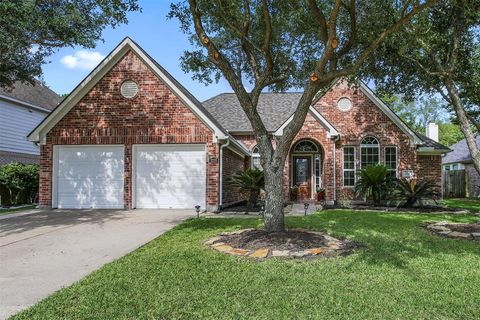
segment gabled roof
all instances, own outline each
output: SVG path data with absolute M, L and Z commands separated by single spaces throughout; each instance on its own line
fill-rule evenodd
M 0 97 L 4 99 L 8 100 L 31 107 L 36 107 L 48 111 L 52 110 L 61 102 L 61 97 L 49 88 L 36 79 L 33 85 L 29 83 L 23 83 L 19 81 L 15 82 L 11 88 L 4 88 L 0 87 Z
M 312 106 L 309 107 L 309 112 L 323 127 L 327 129 L 327 137 L 329 138 L 333 136 L 337 136 L 340 134 L 319 112 Z M 275 136 L 279 136 L 283 135 L 283 131 L 288 124 L 289 123 L 293 120 L 294 115 L 292 114 L 282 125 L 281 127 L 276 130 L 274 134 Z
M 284 93 L 261 93 L 258 103 L 257 108 L 261 118 L 269 132 L 274 132 L 282 126 L 295 111 L 302 94 L 295 92 L 286 92 Z M 204 107 L 215 117 L 224 128 L 233 133 L 244 132 L 249 132 L 253 131 L 250 123 L 238 100 L 237 96 L 233 93 L 222 93 L 203 102 Z
M 110 53 L 58 106 L 55 110 L 28 135 L 29 141 L 45 143 L 45 137 L 48 132 L 57 122 L 61 120 L 66 113 L 77 104 L 80 100 L 129 50 L 133 51 L 172 91 L 189 109 L 213 131 L 216 139 L 230 139 L 228 132 L 206 111 L 200 102 L 162 67 L 155 61 L 139 46 L 134 41 L 127 37 L 114 49 Z
M 453 150 L 453 151 L 443 157 L 442 161 L 442 165 L 443 164 L 462 162 L 471 162 L 472 160 L 471 154 L 465 139 L 462 140 L 450 146 L 450 149 Z M 476 143 L 479 148 L 480 146 L 480 134 L 477 134 L 475 138 Z

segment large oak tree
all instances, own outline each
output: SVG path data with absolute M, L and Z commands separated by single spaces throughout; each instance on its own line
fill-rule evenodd
M 286 158 L 292 142 L 302 125 L 315 96 L 340 78 L 353 76 L 381 43 L 423 10 L 435 4 L 434 0 L 417 1 L 407 0 L 337 0 L 333 1 L 315 0 L 187 0 L 172 4 L 170 15 L 179 19 L 183 31 L 188 34 L 196 49 L 185 52 L 182 58 L 182 66 L 185 71 L 194 72 L 195 78 L 207 83 L 223 77 L 229 82 L 252 126 L 261 156 L 261 162 L 265 175 L 265 189 L 266 193 L 264 218 L 266 231 L 284 231 L 283 200 L 283 172 Z M 259 96 L 263 90 L 285 90 L 292 87 L 304 89 L 292 120 L 284 130 L 282 136 L 276 138 L 275 149 L 271 137 L 257 111 Z
M 63 0 L 1 0 L 0 5 L 0 87 L 11 87 L 15 81 L 29 82 L 33 83 L 35 78 L 40 76 L 42 72 L 41 66 L 45 63 L 47 58 L 58 48 L 77 45 L 88 48 L 93 48 L 98 40 L 101 40 L 101 33 L 106 26 L 114 27 L 121 23 L 127 23 L 126 12 L 140 10 L 135 0 L 83 0 L 79 1 Z

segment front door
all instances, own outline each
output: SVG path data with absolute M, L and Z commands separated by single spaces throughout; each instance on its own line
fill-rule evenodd
M 311 156 L 294 156 L 294 181 L 294 185 L 298 185 L 298 200 L 302 200 L 311 199 Z

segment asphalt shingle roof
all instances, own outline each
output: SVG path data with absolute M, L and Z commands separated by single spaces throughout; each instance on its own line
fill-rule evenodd
M 231 132 L 251 132 L 252 128 L 248 119 L 241 106 L 239 101 L 234 93 L 222 93 L 203 102 L 205 109 L 227 130 Z M 261 93 L 257 108 L 262 119 L 268 131 L 275 131 L 294 113 L 302 94 L 298 92 L 288 92 L 284 93 Z M 447 147 L 431 139 L 424 135 L 416 133 L 423 142 L 423 147 L 431 147 L 437 150 L 449 150 Z
M 450 150 L 454 150 L 443 157 L 442 162 L 444 164 L 448 163 L 463 162 L 471 161 L 472 160 L 471 155 L 466 142 L 466 138 L 450 146 Z M 476 143 L 480 148 L 480 134 L 477 134 L 476 139 Z
M 203 102 L 203 105 L 212 116 L 227 130 L 231 132 L 237 132 L 252 131 L 252 127 L 237 98 L 234 93 L 223 93 L 207 100 Z M 293 114 L 301 97 L 302 93 L 290 92 L 285 93 L 261 93 L 257 107 L 259 113 L 268 131 L 275 131 Z
M 416 133 L 418 137 L 422 140 L 423 144 L 422 147 L 432 147 L 436 150 L 449 150 L 449 148 L 448 147 L 443 145 L 440 143 L 433 140 L 422 134 Z
M 49 88 L 36 80 L 34 85 L 27 83 L 15 82 L 12 88 L 0 88 L 0 95 L 3 95 L 9 97 L 50 110 L 52 110 L 61 102 L 61 97 Z

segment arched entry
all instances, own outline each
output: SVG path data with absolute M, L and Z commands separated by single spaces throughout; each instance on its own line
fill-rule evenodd
M 316 192 L 317 188 L 323 187 L 322 178 L 323 156 L 321 147 L 311 140 L 304 139 L 297 142 L 293 147 L 291 153 L 291 168 L 290 183 L 292 187 L 297 185 L 298 189 L 298 200 L 306 200 L 315 199 Z

